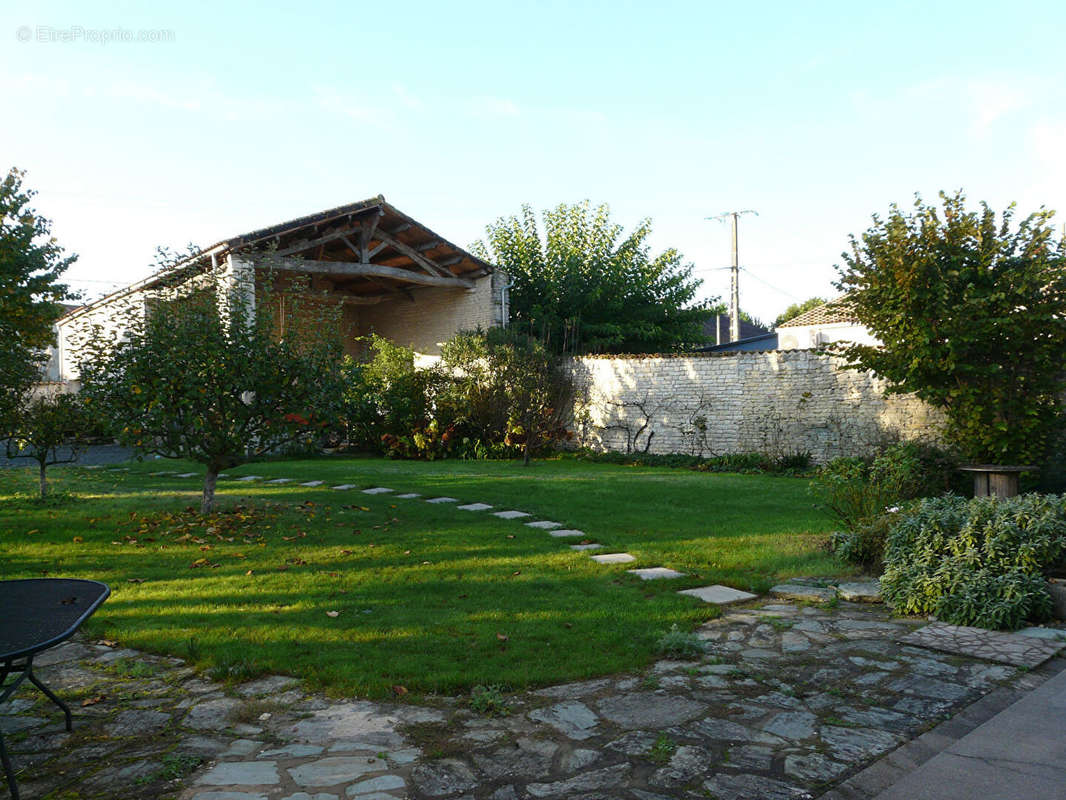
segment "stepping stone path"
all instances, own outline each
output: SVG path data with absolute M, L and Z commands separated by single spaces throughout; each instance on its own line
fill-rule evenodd
M 611 553 L 591 556 L 592 560 L 602 564 L 619 564 L 632 562 L 637 559 L 629 553 Z
M 339 491 L 349 490 L 354 488 L 358 488 L 356 484 L 342 484 L 340 485 L 336 485 L 331 487 L 331 489 Z
M 185 473 L 179 473 L 175 475 L 175 477 L 182 478 L 190 478 L 195 477 L 200 473 L 192 472 L 187 472 Z
M 574 529 L 562 529 L 550 531 L 550 535 L 557 538 L 584 537 L 585 533 L 582 531 Z
M 938 622 L 926 626 L 903 637 L 902 643 L 944 652 L 1032 669 L 1038 666 L 1066 647 L 1066 640 L 1035 637 L 1000 631 L 992 631 L 974 627 L 948 625 Z
M 710 604 L 719 605 L 724 605 L 756 599 L 758 595 L 721 585 L 713 585 L 709 586 L 682 590 L 678 594 L 691 596 Z
M 324 481 L 318 480 L 314 480 L 298 484 L 303 487 L 316 487 L 324 485 Z
M 448 497 L 437 497 L 429 499 L 425 502 L 435 504 L 439 504 L 454 503 L 459 502 L 456 498 Z
M 597 543 L 589 543 L 583 544 L 570 545 L 570 549 L 577 551 L 586 551 L 591 550 L 602 549 L 604 545 Z
M 525 523 L 526 526 L 538 529 L 547 530 L 563 527 L 561 523 L 550 521 L 537 521 L 533 522 Z
M 235 479 L 236 481 L 245 482 L 260 480 L 263 476 L 255 475 L 249 475 L 241 477 Z
M 284 484 L 289 483 L 293 481 L 293 479 L 287 478 L 281 477 L 283 478 L 277 478 L 266 481 L 266 483 L 271 484 Z
M 398 499 L 413 499 L 421 497 L 422 495 L 418 493 L 405 493 L 394 496 Z
M 509 520 L 522 518 L 531 516 L 530 514 L 515 510 L 510 510 L 508 511 L 493 512 L 493 516 L 503 519 Z
M 485 503 L 473 503 L 465 505 L 457 506 L 458 509 L 466 511 L 484 511 L 493 508 L 493 506 Z
M 882 606 L 845 602 L 832 609 L 775 601 L 726 611 L 697 630 L 706 652 L 692 661 L 660 660 L 646 671 L 613 675 L 508 695 L 509 715 L 481 717 L 461 699 L 436 698 L 431 705 L 395 704 L 311 694 L 289 677 L 270 676 L 228 688 L 205 679 L 179 660 L 107 647 L 81 636 L 44 654 L 35 669 L 61 695 L 92 698 L 92 705 L 74 704 L 74 733 L 64 733 L 61 715 L 31 687 L 22 686 L 2 718 L 9 746 L 25 797 L 91 796 L 103 800 L 169 796 L 179 800 L 461 800 L 559 800 L 572 797 L 660 800 L 714 796 L 719 800 L 811 798 L 1004 682 L 1031 681 L 1037 676 L 1011 666 L 902 644 L 919 623 L 892 618 Z M 268 711 L 249 715 L 252 697 Z M 661 737 L 673 748 L 663 754 Z
M 384 487 L 375 487 L 362 490 L 365 494 L 371 495 L 375 495 L 391 493 L 394 491 L 393 489 Z
M 644 580 L 671 579 L 677 579 L 685 576 L 685 574 L 668 568 L 659 567 L 626 570 L 628 573 L 633 574 Z

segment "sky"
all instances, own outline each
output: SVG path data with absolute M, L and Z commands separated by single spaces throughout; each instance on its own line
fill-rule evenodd
M 201 245 L 377 194 L 455 243 L 469 246 L 500 216 L 584 200 L 610 204 L 613 219 L 627 228 L 651 217 L 653 249 L 677 248 L 704 279 L 700 297 L 728 296 L 729 228 L 706 217 L 752 208 L 740 221 L 741 308 L 769 321 L 791 303 L 814 295 L 831 296 L 841 251 L 892 205 L 959 189 L 999 210 L 1014 201 L 1022 215 L 1043 205 L 1066 213 L 1066 25 L 1058 2 L 656 2 L 253 2 L 181 2 L 6 4 L 0 11 L 0 168 L 21 167 L 60 244 L 80 257 L 66 276 L 88 299 L 150 274 L 157 246 Z

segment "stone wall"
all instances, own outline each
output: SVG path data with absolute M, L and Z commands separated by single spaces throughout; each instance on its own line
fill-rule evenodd
M 816 464 L 844 455 L 861 455 L 896 439 L 937 439 L 942 417 L 938 412 L 911 395 L 884 395 L 885 383 L 867 372 L 842 369 L 842 360 L 809 349 L 677 356 L 585 357 L 573 361 L 575 375 L 585 397 L 577 409 L 578 444 L 592 449 L 702 455 L 757 451 L 777 456 L 808 451 Z

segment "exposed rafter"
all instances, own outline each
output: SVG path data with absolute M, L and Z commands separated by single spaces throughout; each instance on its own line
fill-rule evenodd
M 440 277 L 453 277 L 448 272 L 436 263 L 419 252 L 416 248 L 401 241 L 390 234 L 379 232 L 376 237 L 383 243 L 387 243 L 391 247 L 409 258 L 424 269 L 430 274 Z

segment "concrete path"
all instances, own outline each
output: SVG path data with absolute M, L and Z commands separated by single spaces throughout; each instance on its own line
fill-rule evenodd
M 1062 800 L 1066 799 L 1066 736 L 1062 727 L 1066 721 L 1066 669 L 920 766 L 890 788 L 876 796 L 880 800 L 968 800 L 981 797 L 1003 800 Z

